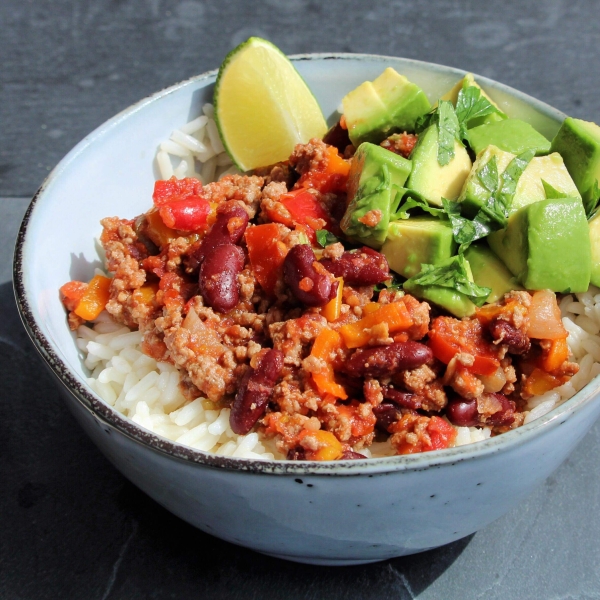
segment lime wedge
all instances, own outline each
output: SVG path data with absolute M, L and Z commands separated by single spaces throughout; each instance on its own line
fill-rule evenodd
M 322 138 L 328 129 L 320 107 L 307 85 L 289 60 L 276 46 L 261 38 L 253 37 L 241 44 L 228 54 L 220 68 L 214 93 L 215 116 L 223 144 L 234 163 L 243 171 L 270 165 L 288 158 L 297 143 L 307 143 L 313 137 Z

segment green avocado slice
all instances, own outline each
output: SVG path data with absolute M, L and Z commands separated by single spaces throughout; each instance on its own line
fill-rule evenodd
M 540 201 L 523 207 L 509 216 L 507 228 L 493 233 L 487 239 L 491 248 L 526 289 L 531 290 L 550 289 L 559 293 L 575 292 L 585 292 L 589 286 L 592 266 L 589 228 L 581 198 L 558 198 Z
M 529 124 L 518 119 L 506 119 L 501 121 L 485 124 L 468 130 L 468 142 L 473 151 L 478 154 L 488 146 L 493 145 L 504 151 L 517 155 L 528 150 L 534 150 L 537 156 L 548 154 L 550 150 L 550 141 L 540 134 Z
M 359 146 L 352 161 L 348 183 L 348 206 L 340 224 L 342 230 L 349 238 L 374 248 L 379 248 L 385 240 L 392 210 L 399 190 L 405 183 L 411 170 L 411 161 L 379 146 L 366 142 Z

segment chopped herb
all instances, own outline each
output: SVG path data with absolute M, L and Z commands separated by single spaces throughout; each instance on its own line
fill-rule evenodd
M 468 123 L 473 119 L 489 115 L 493 113 L 504 114 L 487 99 L 483 96 L 479 87 L 473 85 L 461 89 L 459 92 L 456 105 L 456 115 L 460 124 L 460 138 L 464 140 L 468 140 Z
M 556 199 L 561 198 L 568 197 L 568 194 L 561 192 L 555 188 L 549 183 L 542 179 L 542 183 L 545 193 L 546 199 Z
M 445 218 L 446 214 L 443 209 L 431 207 L 425 199 L 418 192 L 404 188 L 399 188 L 397 193 L 398 205 L 390 217 L 390 221 L 395 221 L 400 219 L 404 220 L 410 217 L 408 211 L 414 208 L 419 208 L 435 217 Z
M 451 101 L 440 100 L 438 106 L 438 150 L 437 157 L 439 165 L 443 166 L 448 164 L 454 157 L 455 153 L 454 150 L 455 140 L 459 138 L 459 134 L 460 124 Z
M 471 243 L 488 235 L 494 231 L 506 226 L 507 219 L 519 178 L 535 154 L 531 149 L 517 156 L 510 162 L 503 174 L 499 176 L 495 155 L 477 171 L 477 176 L 481 184 L 490 194 L 485 204 L 481 206 L 479 210 L 473 219 L 469 219 L 461 215 L 460 203 L 452 202 L 442 198 L 444 210 L 450 220 L 452 226 L 454 239 L 460 245 L 459 253 L 463 253 Z
M 460 254 L 446 261 L 437 267 L 429 264 L 423 264 L 419 274 L 409 279 L 410 282 L 423 287 L 435 286 L 449 288 L 454 290 L 466 296 L 477 306 L 482 306 L 485 302 L 491 292 L 490 288 L 482 287 L 475 284 L 470 273 L 470 268 L 464 256 Z
M 316 231 L 316 237 L 318 244 L 324 248 L 329 245 L 339 242 L 339 239 L 333 234 L 327 230 L 321 229 Z
M 379 292 L 385 289 L 392 291 L 403 291 L 403 283 L 400 277 L 396 273 L 392 273 L 392 277 L 385 281 L 380 284 L 376 284 L 374 288 L 374 292 Z

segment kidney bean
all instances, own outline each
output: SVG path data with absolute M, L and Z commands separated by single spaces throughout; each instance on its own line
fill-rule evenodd
M 339 121 L 335 125 L 330 128 L 323 138 L 323 142 L 337 148 L 342 155 L 346 147 L 351 144 L 351 143 L 347 129 L 342 128 Z
M 238 244 L 241 240 L 246 229 L 249 219 L 247 212 L 239 204 L 232 202 L 225 202 L 220 204 L 217 210 L 216 219 L 210 230 L 206 233 L 196 254 L 196 257 L 200 263 L 216 247 L 227 244 Z
M 298 446 L 290 449 L 287 454 L 287 460 L 306 460 L 305 450 L 302 446 Z
M 507 345 L 509 353 L 519 355 L 527 353 L 531 347 L 531 343 L 527 335 L 520 331 L 504 320 L 498 319 L 490 323 L 489 330 L 491 335 L 494 340 Z
M 433 360 L 433 354 L 429 346 L 413 341 L 391 343 L 390 345 L 357 350 L 343 365 L 345 372 L 354 377 L 369 377 L 376 378 L 391 375 L 398 371 L 415 369 Z
M 200 292 L 206 304 L 218 312 L 227 312 L 237 305 L 239 298 L 238 276 L 244 268 L 244 252 L 240 247 L 229 243 L 215 248 L 206 256 L 200 267 L 199 282 Z
M 245 435 L 250 431 L 260 417 L 264 414 L 275 385 L 280 376 L 283 365 L 284 354 L 278 350 L 268 349 L 262 356 L 256 368 L 250 368 L 242 380 L 231 408 L 230 419 L 230 426 L 236 434 Z
M 337 294 L 338 282 L 318 263 L 311 247 L 305 244 L 293 246 L 286 256 L 283 265 L 284 281 L 297 299 L 307 306 L 323 306 Z M 323 272 L 318 270 L 320 266 Z M 319 265 L 316 269 L 314 264 Z
M 342 457 L 341 455 L 340 460 L 353 460 L 364 459 L 367 457 L 362 454 L 352 451 L 348 450 L 343 452 Z
M 376 418 L 376 426 L 381 430 L 388 433 L 388 428 L 394 423 L 400 419 L 402 415 L 400 408 L 395 404 L 391 402 L 383 402 L 377 406 L 373 407 L 372 411 Z
M 450 400 L 446 408 L 446 414 L 451 423 L 457 426 L 466 427 L 480 425 L 479 414 L 477 410 L 477 400 L 475 399 L 468 400 L 460 398 L 454 400 Z
M 398 390 L 389 386 L 382 386 L 382 393 L 384 398 L 390 400 L 399 406 L 416 410 L 422 408 L 422 398 L 418 395 Z
M 340 258 L 336 259 L 331 259 L 325 258 L 320 261 L 322 265 L 336 277 L 343 277 L 345 283 L 350 285 L 365 286 L 378 284 L 390 278 L 389 266 L 387 260 L 384 255 L 368 247 L 364 247 L 355 252 L 344 252 Z
M 514 414 L 516 406 L 514 402 L 508 399 L 503 394 L 497 393 L 491 394 L 502 406 L 500 410 L 491 415 L 486 415 L 478 413 L 478 406 L 477 399 L 466 400 L 462 398 L 451 400 L 448 404 L 446 410 L 447 417 L 453 425 L 466 427 L 482 425 L 497 426 L 510 426 L 515 420 Z
M 515 418 L 514 414 L 516 408 L 516 404 L 501 393 L 494 393 L 492 394 L 501 404 L 503 408 L 485 419 L 485 424 L 493 426 L 509 426 L 514 422 Z

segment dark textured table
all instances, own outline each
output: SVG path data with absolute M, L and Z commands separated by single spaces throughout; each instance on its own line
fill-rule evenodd
M 600 425 L 596 425 L 570 459 L 518 509 L 471 537 L 430 552 L 371 565 L 345 568 L 309 567 L 268 558 L 210 537 L 172 516 L 129 483 L 104 459 L 71 418 L 22 329 L 14 303 L 10 274 L 12 246 L 21 217 L 30 198 L 48 172 L 75 143 L 110 116 L 151 92 L 218 65 L 228 50 L 250 35 L 266 36 L 288 53 L 316 51 L 367 52 L 411 57 L 459 67 L 491 77 L 529 93 L 574 116 L 600 122 L 598 9 L 596 1 L 509 1 L 501 3 L 405 0 L 379 3 L 294 0 L 200 2 L 196 0 L 3 0 L 0 4 L 0 286 L 0 368 L 5 385 L 0 410 L 0 599 L 268 598 L 325 598 L 600 599 L 600 482 L 596 467 L 600 449 Z

